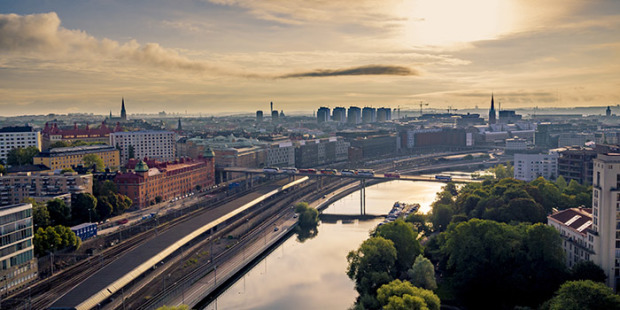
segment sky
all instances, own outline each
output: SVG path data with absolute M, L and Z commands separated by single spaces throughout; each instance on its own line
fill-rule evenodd
M 0 116 L 57 113 L 119 114 L 121 98 L 125 98 L 128 113 L 185 112 L 212 115 L 269 111 L 269 102 L 286 113 L 311 112 L 322 106 L 364 106 L 412 109 L 427 108 L 444 109 L 487 108 L 492 92 L 501 108 L 603 106 L 620 104 L 620 0 L 223 0 L 82 0 L 1 0 L 0 5 Z

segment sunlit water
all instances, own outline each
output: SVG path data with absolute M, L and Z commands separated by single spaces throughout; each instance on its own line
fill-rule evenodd
M 262 309 L 348 309 L 358 296 L 353 283 L 346 275 L 347 264 L 346 256 L 349 251 L 357 249 L 362 242 L 368 238 L 368 232 L 384 219 L 377 219 L 369 221 L 354 221 L 350 223 L 320 223 L 318 236 L 301 244 L 294 236 L 285 241 L 277 248 L 242 277 L 212 303 L 205 309 Z M 444 184 L 429 182 L 392 181 L 371 186 L 366 189 L 366 213 L 371 214 L 387 214 L 395 201 L 421 204 L 421 212 L 427 212 L 437 193 Z M 359 214 L 360 204 L 360 193 L 356 192 L 332 204 L 325 212 L 336 214 Z

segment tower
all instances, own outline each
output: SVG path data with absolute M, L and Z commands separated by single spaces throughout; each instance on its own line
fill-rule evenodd
M 122 98 L 121 116 L 122 121 L 123 120 L 127 120 L 126 109 L 125 110 L 124 98 Z
M 606 115 L 607 117 L 611 116 L 611 110 L 609 105 L 606 110 Z
M 178 131 L 182 131 L 183 130 L 182 127 L 181 118 L 179 118 L 178 121 L 178 125 L 177 129 Z
M 497 123 L 496 122 L 496 112 L 494 106 L 494 97 L 492 93 L 491 106 L 489 112 L 489 125 Z

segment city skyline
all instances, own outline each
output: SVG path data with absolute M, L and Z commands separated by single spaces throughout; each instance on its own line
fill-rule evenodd
M 617 90 L 620 85 L 620 3 L 616 1 L 489 1 L 388 1 L 332 2 L 204 0 L 168 3 L 164 1 L 115 2 L 23 1 L 6 1 L 0 4 L 0 106 L 3 116 L 25 114 L 74 113 L 117 114 L 121 97 L 128 99 L 128 113 L 183 112 L 213 114 L 267 111 L 268 102 L 273 101 L 277 110 L 313 112 L 320 106 L 382 106 L 415 110 L 420 101 L 430 103 L 429 109 L 488 107 L 491 91 L 506 110 L 532 107 L 617 106 L 620 102 Z

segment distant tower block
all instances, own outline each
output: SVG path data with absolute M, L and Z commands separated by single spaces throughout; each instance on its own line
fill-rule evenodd
M 270 111 L 273 116 L 273 102 L 270 102 Z
M 182 131 L 183 130 L 182 127 L 181 118 L 179 118 L 178 121 L 178 125 L 177 129 L 178 131 Z
M 494 106 L 494 97 L 492 93 L 492 95 L 491 106 L 489 112 L 489 125 L 494 124 L 496 124 L 496 112 Z
M 256 122 L 263 122 L 263 112 L 262 110 L 258 110 L 257 112 L 256 110 Z
M 278 121 L 279 117 L 279 114 L 277 110 L 276 111 L 272 111 L 271 114 L 272 122 Z
M 317 112 L 317 122 L 320 123 L 328 122 L 330 118 L 330 108 L 326 107 L 320 107 Z
M 611 116 L 611 110 L 609 105 L 606 110 L 606 116 L 609 116 L 607 117 Z

